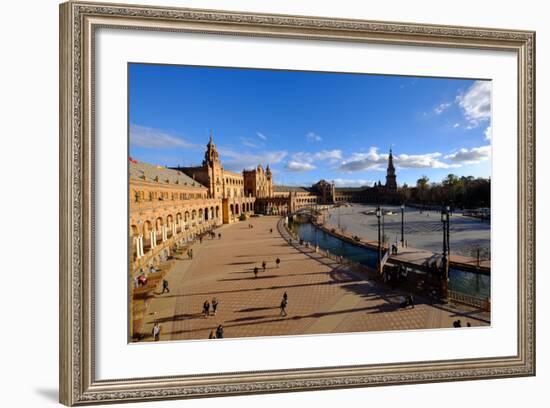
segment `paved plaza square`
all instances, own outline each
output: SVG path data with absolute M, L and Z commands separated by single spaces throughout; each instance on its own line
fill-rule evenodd
M 400 308 L 403 293 L 398 290 L 393 291 L 384 285 L 367 279 L 362 272 L 349 265 L 342 265 L 294 242 L 291 246 L 278 232 L 277 223 L 280 217 L 264 216 L 220 227 L 216 231 L 222 238 L 206 239 L 193 245 L 193 260 L 184 253 L 176 255 L 161 266 L 166 269 L 170 292 L 163 294 L 158 290 L 153 294 L 145 321 L 143 341 L 152 341 L 151 331 L 155 322 L 161 325 L 160 340 L 205 339 L 222 324 L 225 338 L 288 335 L 439 328 L 451 328 L 454 321 L 460 318 L 462 325 L 483 326 L 490 323 L 489 313 L 465 306 L 435 304 L 416 296 L 415 307 Z M 205 317 L 201 309 L 206 299 L 211 302 L 214 297 L 220 302 L 216 314 Z M 284 292 L 288 295 L 287 316 L 281 316 L 280 305 Z M 254 277 L 254 266 L 259 268 L 258 277 Z M 266 271 L 262 270 L 262 261 L 267 263 Z M 275 262 L 278 257 L 281 262 L 279 268 Z

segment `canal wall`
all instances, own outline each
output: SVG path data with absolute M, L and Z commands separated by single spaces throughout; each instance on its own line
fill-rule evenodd
M 314 217 L 310 217 L 311 223 L 321 230 L 337 238 L 356 246 L 366 248 L 374 251 L 378 251 L 378 241 L 371 241 L 357 240 L 351 235 L 349 235 L 332 227 L 329 228 L 318 221 L 319 216 Z M 475 259 L 462 256 L 450 255 L 449 267 L 464 270 L 472 273 L 476 273 L 484 275 L 490 275 L 491 271 L 490 266 L 482 265 L 478 265 Z M 390 254 L 388 262 L 399 264 L 403 264 L 404 266 L 426 268 L 427 272 L 430 269 L 425 267 L 427 266 L 417 263 L 412 263 L 400 260 L 397 259 Z M 382 253 L 389 249 L 389 245 L 383 243 L 382 248 Z M 438 254 L 430 253 L 430 256 L 425 259 L 432 259 Z

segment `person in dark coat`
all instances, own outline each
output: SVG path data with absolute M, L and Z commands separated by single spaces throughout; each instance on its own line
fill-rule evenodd
M 170 291 L 168 285 L 169 287 L 169 282 L 165 279 L 163 279 L 162 286 L 163 286 L 162 293 L 162 294 L 167 293 L 171 292 Z
M 214 297 L 212 300 L 211 305 L 212 305 L 213 315 L 216 315 L 217 308 L 219 304 L 218 299 Z
M 286 308 L 287 306 L 287 301 L 283 298 L 280 305 L 280 312 L 281 316 L 287 316 Z
M 224 334 L 224 330 L 222 325 L 221 324 L 217 327 L 216 332 L 216 338 L 220 339 L 224 337 L 223 332 Z

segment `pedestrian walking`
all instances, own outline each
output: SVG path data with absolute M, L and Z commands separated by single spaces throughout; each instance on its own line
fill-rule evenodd
M 254 277 L 257 278 L 258 272 L 258 267 L 254 267 L 254 272 L 253 270 L 254 274 Z
M 286 303 L 288 300 L 288 295 L 286 291 L 285 291 L 283 295 L 283 299 Z
M 218 233 L 218 239 L 221 239 L 221 233 Z
M 216 315 L 217 309 L 219 303 L 217 299 L 217 298 L 214 297 L 212 300 L 211 305 L 212 305 L 213 315 Z
M 273 229 L 271 227 L 270 229 L 270 233 L 273 233 Z
M 160 339 L 161 326 L 157 323 L 155 323 L 152 330 L 152 333 L 154 341 L 159 341 Z
M 263 272 L 265 272 L 266 268 L 266 261 L 263 261 L 262 264 Z
M 224 337 L 224 330 L 222 325 L 221 324 L 217 327 L 216 332 L 216 338 L 220 338 L 220 339 Z
M 287 301 L 284 299 L 282 299 L 280 306 L 280 315 L 283 316 L 287 316 L 286 308 L 287 306 Z
M 162 290 L 162 294 L 171 292 L 170 291 L 169 288 L 169 282 L 165 279 L 163 279 L 162 284 L 163 289 Z
M 209 339 L 215 339 L 216 337 L 214 330 L 211 330 L 209 334 Z
M 210 304 L 208 300 L 205 300 L 204 304 L 203 302 L 203 313 L 205 318 L 209 316 L 210 310 Z
M 277 267 L 278 269 L 281 261 L 280 258 L 278 258 L 277 257 L 276 262 Z

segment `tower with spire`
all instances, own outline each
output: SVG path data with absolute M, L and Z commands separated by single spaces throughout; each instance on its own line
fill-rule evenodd
M 396 179 L 395 168 L 393 164 L 393 157 L 392 150 L 390 147 L 389 155 L 387 171 L 385 188 L 389 191 L 393 192 L 397 191 L 397 186 Z
M 209 140 L 205 154 L 203 162 L 203 166 L 211 166 L 217 163 L 218 164 L 220 163 L 219 156 L 215 145 L 213 139 L 213 134 L 211 130 Z
M 210 132 L 210 136 L 205 153 L 203 163 L 203 168 L 206 170 L 205 179 L 201 181 L 209 188 L 209 196 L 212 198 L 223 198 L 223 170 L 217 149 L 214 143 L 212 130 Z

